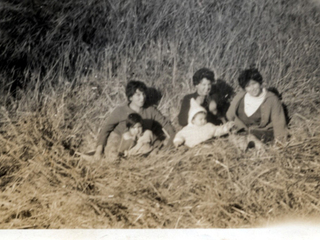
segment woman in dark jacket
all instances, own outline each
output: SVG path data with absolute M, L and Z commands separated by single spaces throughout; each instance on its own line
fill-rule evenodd
M 205 68 L 200 68 L 193 76 L 193 84 L 197 90 L 195 92 L 184 96 L 179 113 L 178 118 L 179 125 L 183 127 L 188 124 L 188 115 L 190 108 L 190 101 L 193 97 L 198 104 L 205 108 L 207 112 L 207 121 L 215 125 L 219 125 L 223 123 L 225 119 L 219 116 L 218 105 L 218 94 L 211 94 L 212 86 L 215 80 L 214 72 L 209 69 Z

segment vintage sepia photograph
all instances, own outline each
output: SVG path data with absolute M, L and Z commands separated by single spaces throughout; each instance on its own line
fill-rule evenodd
M 22 229 L 41 230 L 46 234 L 58 229 L 107 230 L 118 235 L 122 230 L 164 230 L 151 232 L 146 239 L 158 234 L 173 240 L 172 230 L 177 229 L 181 239 L 197 239 L 202 232 L 209 240 L 214 234 L 206 230 L 250 230 L 267 228 L 293 222 L 301 226 L 320 226 L 320 1 L 316 0 L 45 0 L 0 0 L 0 233 L 15 230 L 19 237 Z M 239 232 L 235 232 L 235 237 L 216 238 L 226 240 L 237 239 Z M 97 233 L 96 239 L 107 239 Z M 129 240 L 130 232 L 122 232 Z

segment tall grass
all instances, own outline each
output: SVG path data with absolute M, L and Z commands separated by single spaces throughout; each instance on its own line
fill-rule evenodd
M 0 41 L 1 99 L 0 120 L 0 212 L 0 228 L 145 228 L 252 227 L 287 217 L 311 218 L 319 215 L 319 152 L 320 146 L 319 89 L 319 6 L 313 2 L 295 0 L 287 1 L 186 1 L 146 1 L 142 0 L 128 1 L 34 1 L 1 1 Z M 113 163 L 84 161 L 77 153 L 93 149 L 101 125 L 116 106 L 125 100 L 124 88 L 129 79 L 139 79 L 160 90 L 163 95 L 158 107 L 178 128 L 176 118 L 182 97 L 193 90 L 191 78 L 196 69 L 206 66 L 214 70 L 218 79 L 222 79 L 236 90 L 239 71 L 255 63 L 263 75 L 266 86 L 278 88 L 289 111 L 291 139 L 286 146 L 270 147 L 266 153 L 260 154 L 254 152 L 238 153 L 225 137 L 190 150 L 182 149 L 143 158 L 134 158 Z

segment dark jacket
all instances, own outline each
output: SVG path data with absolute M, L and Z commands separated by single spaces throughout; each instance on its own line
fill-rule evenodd
M 183 99 L 178 117 L 178 121 L 180 126 L 184 126 L 188 125 L 188 115 L 190 108 L 190 102 L 191 98 L 194 98 L 196 100 L 198 96 L 199 96 L 197 92 L 194 92 L 194 93 L 186 95 Z M 201 106 L 205 108 L 207 112 L 207 121 L 214 124 L 215 125 L 219 125 L 222 123 L 220 119 L 218 119 L 218 117 L 212 114 L 209 110 L 209 103 L 207 97 L 201 105 Z M 218 95 L 214 94 L 210 96 L 211 99 L 216 101 L 217 103 L 217 96 Z

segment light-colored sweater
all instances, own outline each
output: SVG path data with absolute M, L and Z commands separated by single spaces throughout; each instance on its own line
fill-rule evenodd
M 179 131 L 174 139 L 174 142 L 181 141 L 183 141 L 185 145 L 191 148 L 209 139 L 214 137 L 218 137 L 228 133 L 229 128 L 225 125 L 216 126 L 211 123 L 208 123 L 204 125 L 199 127 L 200 126 L 189 125 L 185 127 L 180 131 Z
M 190 101 L 190 108 L 188 116 L 188 125 L 186 126 L 177 133 L 173 141 L 174 143 L 181 142 L 185 145 L 191 148 L 211 138 L 221 136 L 228 133 L 229 129 L 228 125 L 224 124 L 224 125 L 217 126 L 212 124 L 213 123 L 206 123 L 205 125 L 201 126 L 197 126 L 192 123 L 192 120 L 195 115 L 200 112 L 206 112 L 206 111 L 203 107 L 198 105 L 196 101 L 192 98 Z
M 141 136 L 137 137 L 132 136 L 129 132 L 125 132 L 122 136 L 118 151 L 120 153 L 125 153 L 125 156 L 142 155 L 148 153 L 153 149 L 152 147 L 153 135 L 151 131 L 149 130 L 145 130 Z
M 264 100 L 260 106 L 261 116 L 261 120 L 259 125 L 251 127 L 252 129 L 267 130 L 273 130 L 274 135 L 277 140 L 283 141 L 287 138 L 288 132 L 285 116 L 281 101 L 279 99 L 276 95 L 267 90 L 266 95 Z M 245 125 L 237 115 L 237 111 L 242 98 L 244 98 L 246 91 L 241 91 L 233 99 L 227 112 L 227 119 L 235 122 L 235 125 L 239 130 L 242 129 L 248 130 L 247 126 Z

